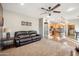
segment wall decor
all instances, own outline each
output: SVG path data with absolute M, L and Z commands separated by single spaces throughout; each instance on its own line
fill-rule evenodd
M 32 22 L 29 22 L 21 21 L 21 25 L 24 26 L 32 26 Z
M 0 26 L 3 26 L 4 25 L 4 21 L 3 17 L 0 17 Z

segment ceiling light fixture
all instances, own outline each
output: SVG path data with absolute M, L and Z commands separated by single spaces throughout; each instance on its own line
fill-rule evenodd
M 75 8 L 69 8 L 67 11 L 69 12 L 75 10 Z
M 25 4 L 23 3 L 19 4 L 22 6 Z

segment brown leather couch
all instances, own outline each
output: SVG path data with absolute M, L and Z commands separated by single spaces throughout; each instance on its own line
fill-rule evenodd
M 41 40 L 41 35 L 39 33 L 38 35 L 36 31 L 17 31 L 16 33 L 15 31 L 14 42 L 16 47 L 27 44 Z

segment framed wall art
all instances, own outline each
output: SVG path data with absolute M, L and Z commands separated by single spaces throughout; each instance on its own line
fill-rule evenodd
M 29 22 L 21 21 L 21 25 L 24 26 L 32 26 L 32 22 Z

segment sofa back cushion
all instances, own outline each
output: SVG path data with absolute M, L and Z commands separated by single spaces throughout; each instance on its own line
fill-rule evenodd
M 30 34 L 31 37 L 36 36 L 36 34 Z
M 28 31 L 29 34 L 37 34 L 37 32 L 35 31 Z
M 32 37 L 37 35 L 37 32 L 35 31 L 28 31 L 29 35 Z
M 31 36 L 27 35 L 19 35 L 18 37 L 22 39 L 23 38 L 29 38 Z
M 28 31 L 17 31 L 19 32 L 15 32 L 15 37 L 22 35 L 28 35 Z

